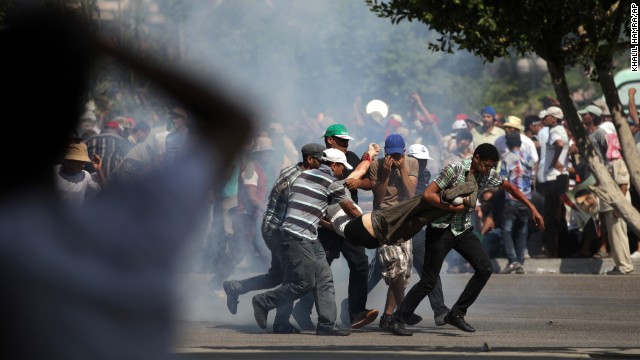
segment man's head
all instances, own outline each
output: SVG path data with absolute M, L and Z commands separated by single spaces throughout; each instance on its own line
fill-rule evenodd
M 455 136 L 456 143 L 456 147 L 458 151 L 462 151 L 468 148 L 473 141 L 473 136 L 470 131 L 469 131 L 465 129 L 458 131 Z
M 598 106 L 594 105 L 588 105 L 583 109 L 578 111 L 578 113 L 581 117 L 583 125 L 587 130 L 591 129 L 596 126 L 597 126 L 601 123 L 601 119 L 602 111 Z
M 332 169 L 334 176 L 340 179 L 345 178 L 345 170 L 352 170 L 353 168 L 347 161 L 345 153 L 338 149 L 333 148 L 329 148 L 324 150 L 321 159 L 321 163 L 327 165 Z
M 524 132 L 524 127 L 523 123 L 521 119 L 515 116 L 508 116 L 505 120 L 503 127 L 506 133 L 515 132 L 517 133 Z
M 74 143 L 69 145 L 68 146 L 67 151 L 64 157 L 63 164 L 63 168 L 64 172 L 68 174 L 73 175 L 80 173 L 83 169 L 86 164 L 92 161 L 89 159 L 87 147 L 85 143 Z
M 527 115 L 525 118 L 525 132 L 529 136 L 533 135 L 537 135 L 541 128 L 542 128 L 542 124 L 541 120 L 539 116 L 533 115 Z
M 138 121 L 131 131 L 131 135 L 135 140 L 136 143 L 141 143 L 145 141 L 151 131 L 150 126 L 147 122 L 143 121 Z
M 428 160 L 434 160 L 430 156 L 428 148 L 422 144 L 412 144 L 409 148 L 406 155 L 412 157 L 418 160 L 420 168 L 424 168 L 428 165 Z
M 301 149 L 303 164 L 304 169 L 311 169 L 320 167 L 320 162 L 324 151 L 326 150 L 325 146 L 315 143 L 311 143 L 304 145 Z
M 405 149 L 405 145 L 404 138 L 399 134 L 390 134 L 385 140 L 385 146 L 384 148 L 386 156 L 391 156 L 394 160 L 398 161 L 404 155 Z
M 584 212 L 594 217 L 598 215 L 600 206 L 599 205 L 599 199 L 588 189 L 583 189 L 576 192 L 575 197 L 576 205 Z
M 506 133 L 505 138 L 507 147 L 511 150 L 515 148 L 519 148 L 520 147 L 522 142 L 520 132 L 518 131 L 511 131 L 513 132 Z
M 476 173 L 483 174 L 489 174 L 492 169 L 496 167 L 500 159 L 499 153 L 497 149 L 494 145 L 488 143 L 484 143 L 477 146 L 474 153 L 472 160 L 472 167 Z
M 486 106 L 482 108 L 480 112 L 482 120 L 483 127 L 485 130 L 490 129 L 494 126 L 496 111 L 493 107 L 489 106 Z
M 544 125 L 549 127 L 554 126 L 561 122 L 564 117 L 562 110 L 558 107 L 554 106 L 551 106 L 545 110 L 543 122 Z
M 187 126 L 188 115 L 185 109 L 181 107 L 173 107 L 168 113 L 168 119 L 172 122 L 174 129 L 181 129 Z
M 345 153 L 346 153 L 348 147 L 349 141 L 354 139 L 349 135 L 347 128 L 341 124 L 333 124 L 328 126 L 323 136 L 325 140 L 325 144 L 327 148 L 333 148 L 338 149 Z

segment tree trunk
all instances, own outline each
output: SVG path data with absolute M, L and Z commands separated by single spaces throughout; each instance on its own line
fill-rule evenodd
M 552 61 L 547 61 L 547 66 L 552 78 L 552 83 L 557 97 L 561 104 L 565 117 L 568 121 L 569 128 L 577 145 L 581 157 L 587 160 L 592 173 L 595 177 L 597 181 L 597 186 L 593 186 L 592 189 L 599 199 L 608 203 L 621 215 L 631 229 L 640 237 L 640 214 L 625 198 L 618 186 L 612 178 L 602 159 L 595 152 L 592 145 L 589 140 L 583 125 L 572 100 L 567 84 L 563 65 L 559 66 Z M 626 124 L 628 135 L 632 138 L 628 126 Z M 618 107 L 618 114 L 620 114 L 621 107 Z

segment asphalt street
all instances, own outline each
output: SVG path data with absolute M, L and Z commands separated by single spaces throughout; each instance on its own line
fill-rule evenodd
M 368 359 L 424 358 L 443 359 L 465 358 L 572 359 L 591 358 L 640 359 L 640 276 L 613 276 L 540 272 L 521 275 L 513 274 L 505 275 L 494 274 L 476 302 L 469 310 L 466 320 L 478 330 L 474 333 L 465 333 L 451 326 L 435 327 L 427 298 L 420 306 L 417 313 L 425 318 L 422 322 L 408 329 L 415 331 L 412 337 L 400 337 L 379 330 L 378 320 L 346 337 L 317 337 L 314 332 L 304 332 L 298 335 L 279 335 L 260 329 L 255 322 L 251 305 L 251 293 L 241 296 L 238 313 L 231 316 L 226 307 L 224 293 L 220 291 L 208 292 L 206 284 L 210 274 L 184 274 L 176 276 L 180 308 L 172 353 L 179 359 Z M 446 302 L 450 306 L 460 293 L 471 274 L 442 274 Z M 367 306 L 382 309 L 387 287 L 381 282 L 370 295 Z M 338 268 L 336 287 L 338 304 L 345 294 L 346 284 Z M 273 313 L 269 313 L 270 327 L 273 320 Z

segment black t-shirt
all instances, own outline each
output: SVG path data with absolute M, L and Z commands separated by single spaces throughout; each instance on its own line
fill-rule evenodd
M 351 151 L 347 151 L 346 154 L 347 162 L 354 168 L 351 170 L 346 170 L 345 178 L 350 175 L 360 162 L 360 157 L 358 157 L 355 153 Z M 357 189 L 355 190 L 350 191 L 351 195 L 351 197 L 354 203 L 358 204 L 358 198 Z

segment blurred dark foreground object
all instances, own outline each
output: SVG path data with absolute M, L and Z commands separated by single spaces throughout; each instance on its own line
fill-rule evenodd
M 0 83 L 4 89 L 0 101 L 5 135 L 28 135 L 28 142 L 5 141 L 1 143 L 5 164 L 0 189 L 0 284 L 2 288 L 0 337 L 3 359 L 167 359 L 171 340 L 173 300 L 170 276 L 182 246 L 205 213 L 207 191 L 223 182 L 226 167 L 251 135 L 253 128 L 249 114 L 209 89 L 173 70 L 147 65 L 130 52 L 113 48 L 92 35 L 85 23 L 71 13 L 52 9 L 21 14 L 0 32 Z M 192 132 L 197 140 L 188 155 L 174 165 L 127 184 L 116 184 L 81 210 L 65 207 L 55 192 L 52 166 L 65 147 L 69 135 L 80 117 L 92 62 L 101 56 L 110 56 L 152 80 L 161 89 L 185 106 L 198 121 Z

